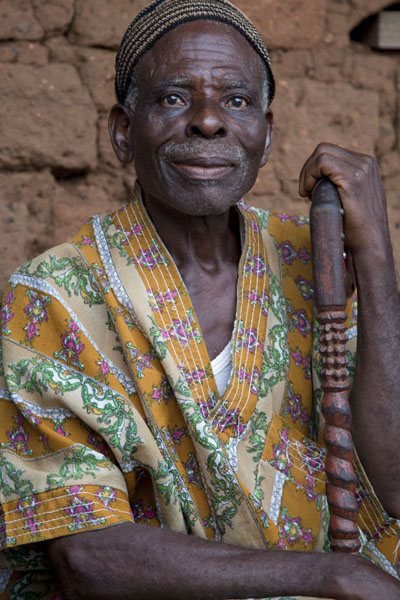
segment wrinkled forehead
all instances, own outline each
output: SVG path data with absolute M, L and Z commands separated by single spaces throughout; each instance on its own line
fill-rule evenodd
M 251 80 L 257 85 L 264 79 L 265 67 L 260 57 L 246 39 L 233 28 L 226 24 L 207 20 L 201 20 L 182 24 L 165 34 L 139 61 L 137 67 L 138 80 L 144 81 L 154 78 L 173 76 L 197 73 L 201 75 L 210 77 L 214 74 L 219 77 L 236 78 Z

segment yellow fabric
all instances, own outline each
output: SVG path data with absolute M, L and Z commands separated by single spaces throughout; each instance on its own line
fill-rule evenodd
M 92 218 L 70 243 L 59 246 L 22 267 L 12 276 L 5 294 L 2 316 L 2 346 L 4 367 L 1 388 L 0 463 L 2 478 L 0 487 L 2 564 L 5 569 L 22 569 L 21 575 L 13 575 L 1 598 L 22 598 L 29 593 L 51 600 L 59 597 L 42 551 L 31 543 L 133 520 L 244 546 L 287 550 L 328 551 L 324 464 L 325 450 L 321 441 L 321 430 L 318 343 L 313 343 L 314 313 L 308 220 L 273 214 L 237 204 L 246 235 L 239 268 L 237 311 L 232 350 L 233 374 L 224 396 L 219 398 L 204 340 L 191 301 L 178 271 L 148 217 L 137 187 L 131 203 L 110 216 Z M 359 465 L 363 552 L 395 575 L 399 568 L 399 523 L 387 518 Z M 349 356 L 354 357 L 355 301 L 348 304 Z M 217 291 L 210 289 L 210 304 Z

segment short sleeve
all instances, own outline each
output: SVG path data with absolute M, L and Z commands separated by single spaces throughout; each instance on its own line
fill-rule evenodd
M 64 286 L 65 266 L 60 265 L 59 281 L 54 284 L 43 278 L 17 273 L 11 279 L 5 293 L 2 311 L 0 394 L 0 567 L 25 570 L 46 568 L 46 560 L 35 543 L 53 538 L 105 527 L 132 520 L 124 464 L 137 440 L 134 409 L 125 383 L 128 379 L 122 361 L 115 363 L 115 333 L 108 331 L 106 308 L 92 282 L 86 277 L 86 291 L 78 288 L 77 294 Z M 91 324 L 104 321 L 103 342 L 99 344 Z M 79 318 L 67 301 L 69 296 L 82 305 Z M 92 300 L 93 316 L 88 309 Z

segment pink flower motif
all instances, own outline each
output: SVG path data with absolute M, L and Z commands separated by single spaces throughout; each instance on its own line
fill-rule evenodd
M 151 398 L 159 402 L 161 401 L 162 397 L 161 390 L 158 388 L 153 388 L 153 392 Z
M 142 232 L 144 228 L 144 224 L 140 224 L 134 223 L 136 224 L 132 227 L 131 231 L 134 235 L 138 235 L 142 234 Z
M 144 521 L 148 522 L 153 519 L 157 516 L 155 509 L 151 506 L 145 507 L 143 502 L 140 499 L 131 504 L 131 511 L 133 518 L 135 522 Z
M 13 292 L 13 288 L 12 290 L 11 288 L 6 297 L 6 304 L 11 304 L 15 299 Z
M 71 363 L 82 370 L 84 366 L 80 361 L 79 354 L 84 350 L 85 346 L 80 340 L 79 335 L 78 337 L 79 327 L 74 320 L 67 321 L 69 324 L 69 331 L 61 335 L 61 342 L 63 349 L 54 353 L 55 358 L 61 358 L 68 363 Z
M 109 373 L 109 367 L 107 363 L 103 360 L 100 365 L 102 375 L 104 376 Z
M 241 382 L 246 380 L 247 378 L 247 374 L 244 368 L 240 368 L 237 373 L 238 377 Z
M 60 435 L 64 436 L 62 437 L 67 437 L 67 435 L 62 426 L 61 425 L 57 425 L 54 427 L 54 431 Z
M 288 215 L 284 213 L 279 213 L 276 215 L 280 220 L 282 222 L 288 222 L 290 220 L 289 215 Z
M 31 340 L 35 337 L 34 336 L 38 334 L 38 328 L 35 324 L 31 323 L 30 323 L 27 328 L 27 331 L 28 339 Z
M 27 528 L 28 528 L 31 533 L 37 533 L 38 531 L 38 527 L 35 519 L 33 518 L 28 518 L 25 523 Z
M 280 249 L 283 260 L 286 264 L 291 265 L 292 265 L 294 261 L 297 257 L 297 253 L 295 249 L 292 244 L 288 241 L 284 241 L 280 246 Z
M 174 290 L 170 290 L 164 294 L 164 297 L 166 301 L 171 302 L 177 297 L 178 293 L 178 291 Z
M 94 240 L 86 236 L 83 236 L 81 242 L 84 245 L 88 245 L 92 247 L 94 246 Z
M 298 257 L 302 263 L 303 262 L 305 264 L 309 263 L 311 260 L 311 255 L 303 248 L 298 251 Z
M 178 444 L 180 444 L 181 439 L 187 435 L 184 429 L 178 429 L 176 426 L 175 428 L 171 433 L 171 437 L 174 442 Z
M 250 291 L 246 296 L 249 300 L 251 304 L 254 304 L 258 302 L 259 298 L 258 294 L 254 291 Z
M 256 232 L 260 231 L 260 226 L 258 225 L 259 224 L 253 221 L 250 221 L 250 226 L 253 231 Z
M 79 331 L 79 328 L 76 322 L 72 320 L 70 322 L 70 328 L 72 332 L 76 332 Z

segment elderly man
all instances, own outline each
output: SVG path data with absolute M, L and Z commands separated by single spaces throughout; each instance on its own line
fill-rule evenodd
M 359 334 L 352 402 L 359 483 L 361 556 L 329 554 L 323 447 L 320 442 L 318 353 L 311 365 L 313 311 L 308 221 L 249 208 L 242 199 L 268 159 L 273 133 L 271 102 L 275 88 L 265 44 L 249 20 L 226 0 L 157 0 L 139 14 L 124 36 L 116 63 L 117 104 L 110 113 L 111 143 L 121 161 L 134 163 L 138 179 L 130 203 L 112 215 L 93 217 L 73 240 L 22 266 L 10 279 L 2 312 L 4 379 L 2 386 L 1 455 L 2 555 L 4 598 L 87 600 L 307 597 L 366 600 L 399 598 L 400 518 L 399 390 L 400 310 L 382 186 L 374 159 L 326 143 L 319 146 L 303 167 L 299 193 L 309 197 L 316 181 L 326 175 L 337 185 L 345 211 L 346 244 L 353 257 L 359 296 Z M 354 341 L 355 300 L 349 302 L 348 331 Z

